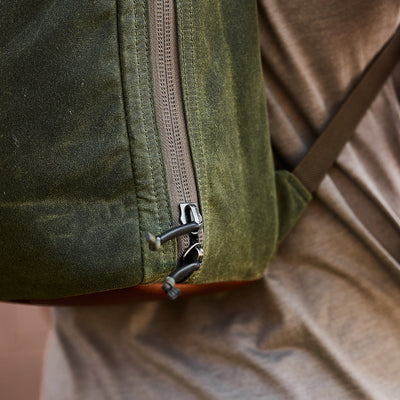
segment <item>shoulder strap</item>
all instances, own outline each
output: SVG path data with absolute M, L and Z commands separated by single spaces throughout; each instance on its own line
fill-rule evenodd
M 339 110 L 302 160 L 293 172 L 307 188 L 311 192 L 315 191 L 318 187 L 322 180 L 337 158 L 340 152 L 346 143 L 351 137 L 355 129 L 399 59 L 400 51 L 400 27 L 380 52 L 369 65 L 358 83 L 345 100 Z

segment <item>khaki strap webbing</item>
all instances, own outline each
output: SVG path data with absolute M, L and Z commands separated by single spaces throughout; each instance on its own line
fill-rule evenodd
M 346 143 L 351 137 L 361 119 L 378 93 L 399 59 L 400 51 L 400 27 L 380 52 L 369 65 L 358 83 L 345 100 L 339 110 L 305 156 L 298 165 L 293 172 L 300 180 L 310 192 L 314 192 L 318 187 L 322 180 L 337 158 L 340 152 Z

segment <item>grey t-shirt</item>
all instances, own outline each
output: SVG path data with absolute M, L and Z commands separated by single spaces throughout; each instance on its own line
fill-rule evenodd
M 342 152 L 336 165 L 322 183 L 316 196 L 293 231 L 282 244 L 264 279 L 235 291 L 180 301 L 91 308 L 56 308 L 55 313 L 55 330 L 50 342 L 43 391 L 43 399 L 196 399 L 400 399 L 400 356 L 400 281 L 399 277 L 400 257 L 400 67 L 387 82 L 358 127 L 354 137 Z M 265 0 L 260 3 L 260 33 L 262 57 L 274 148 L 284 163 L 291 167 L 299 161 L 355 83 L 364 69 L 394 32 L 400 21 L 400 2 L 396 0 L 327 0 L 323 1 Z

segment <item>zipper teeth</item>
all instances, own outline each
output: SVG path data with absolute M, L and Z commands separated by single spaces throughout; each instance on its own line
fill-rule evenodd
M 179 204 L 192 202 L 198 204 L 197 191 L 191 155 L 184 114 L 179 71 L 176 24 L 175 15 L 174 0 L 156 0 L 150 2 L 151 30 L 153 65 L 153 73 L 155 86 L 157 118 L 162 144 L 170 190 L 175 222 L 179 224 Z M 178 254 L 182 255 L 190 240 L 184 237 L 178 240 Z
M 190 196 L 187 175 L 185 169 L 180 165 L 183 158 L 181 134 L 178 118 L 178 111 L 176 102 L 175 89 L 173 85 L 174 77 L 172 54 L 171 38 L 172 34 L 171 29 L 171 5 L 169 1 L 157 1 L 156 19 L 157 37 L 157 44 L 159 59 L 159 70 L 158 70 L 162 101 L 162 108 L 165 133 L 167 138 L 171 165 L 171 172 L 176 188 L 179 202 L 186 202 Z
M 156 32 L 157 54 L 156 60 L 157 66 L 157 75 L 160 92 L 161 117 L 162 123 L 161 130 L 161 134 L 164 146 L 164 152 L 169 162 L 170 166 L 169 170 L 171 183 L 173 183 L 177 203 L 188 202 L 193 202 L 193 186 L 195 190 L 194 176 L 190 185 L 188 173 L 192 167 L 191 163 L 189 145 L 187 138 L 186 128 L 183 114 L 179 79 L 177 71 L 178 66 L 177 59 L 176 39 L 174 11 L 174 5 L 172 0 L 157 0 L 155 17 L 156 25 Z

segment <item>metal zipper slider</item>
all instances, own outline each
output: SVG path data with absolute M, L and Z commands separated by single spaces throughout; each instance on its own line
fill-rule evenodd
M 178 268 L 169 275 L 165 280 L 162 286 L 162 288 L 171 300 L 175 300 L 179 297 L 181 293 L 180 289 L 176 288 L 174 284 L 184 281 L 188 277 L 194 272 L 198 270 L 201 266 L 204 253 L 203 249 L 199 243 L 196 243 L 189 247 L 183 256 L 183 267 Z
M 196 204 L 197 203 L 181 203 L 180 205 L 179 203 L 180 211 L 180 220 L 183 224 L 187 224 L 189 221 L 198 223 L 201 227 L 202 223 L 202 217 L 200 213 Z
M 172 228 L 164 232 L 157 236 L 149 232 L 146 232 L 146 239 L 149 245 L 149 249 L 153 251 L 159 250 L 164 243 L 168 241 L 188 233 L 190 233 L 194 235 L 198 235 L 199 230 L 202 225 L 202 218 L 199 212 L 195 203 L 183 203 L 179 205 L 180 207 L 180 220 L 183 224 L 173 228 Z

